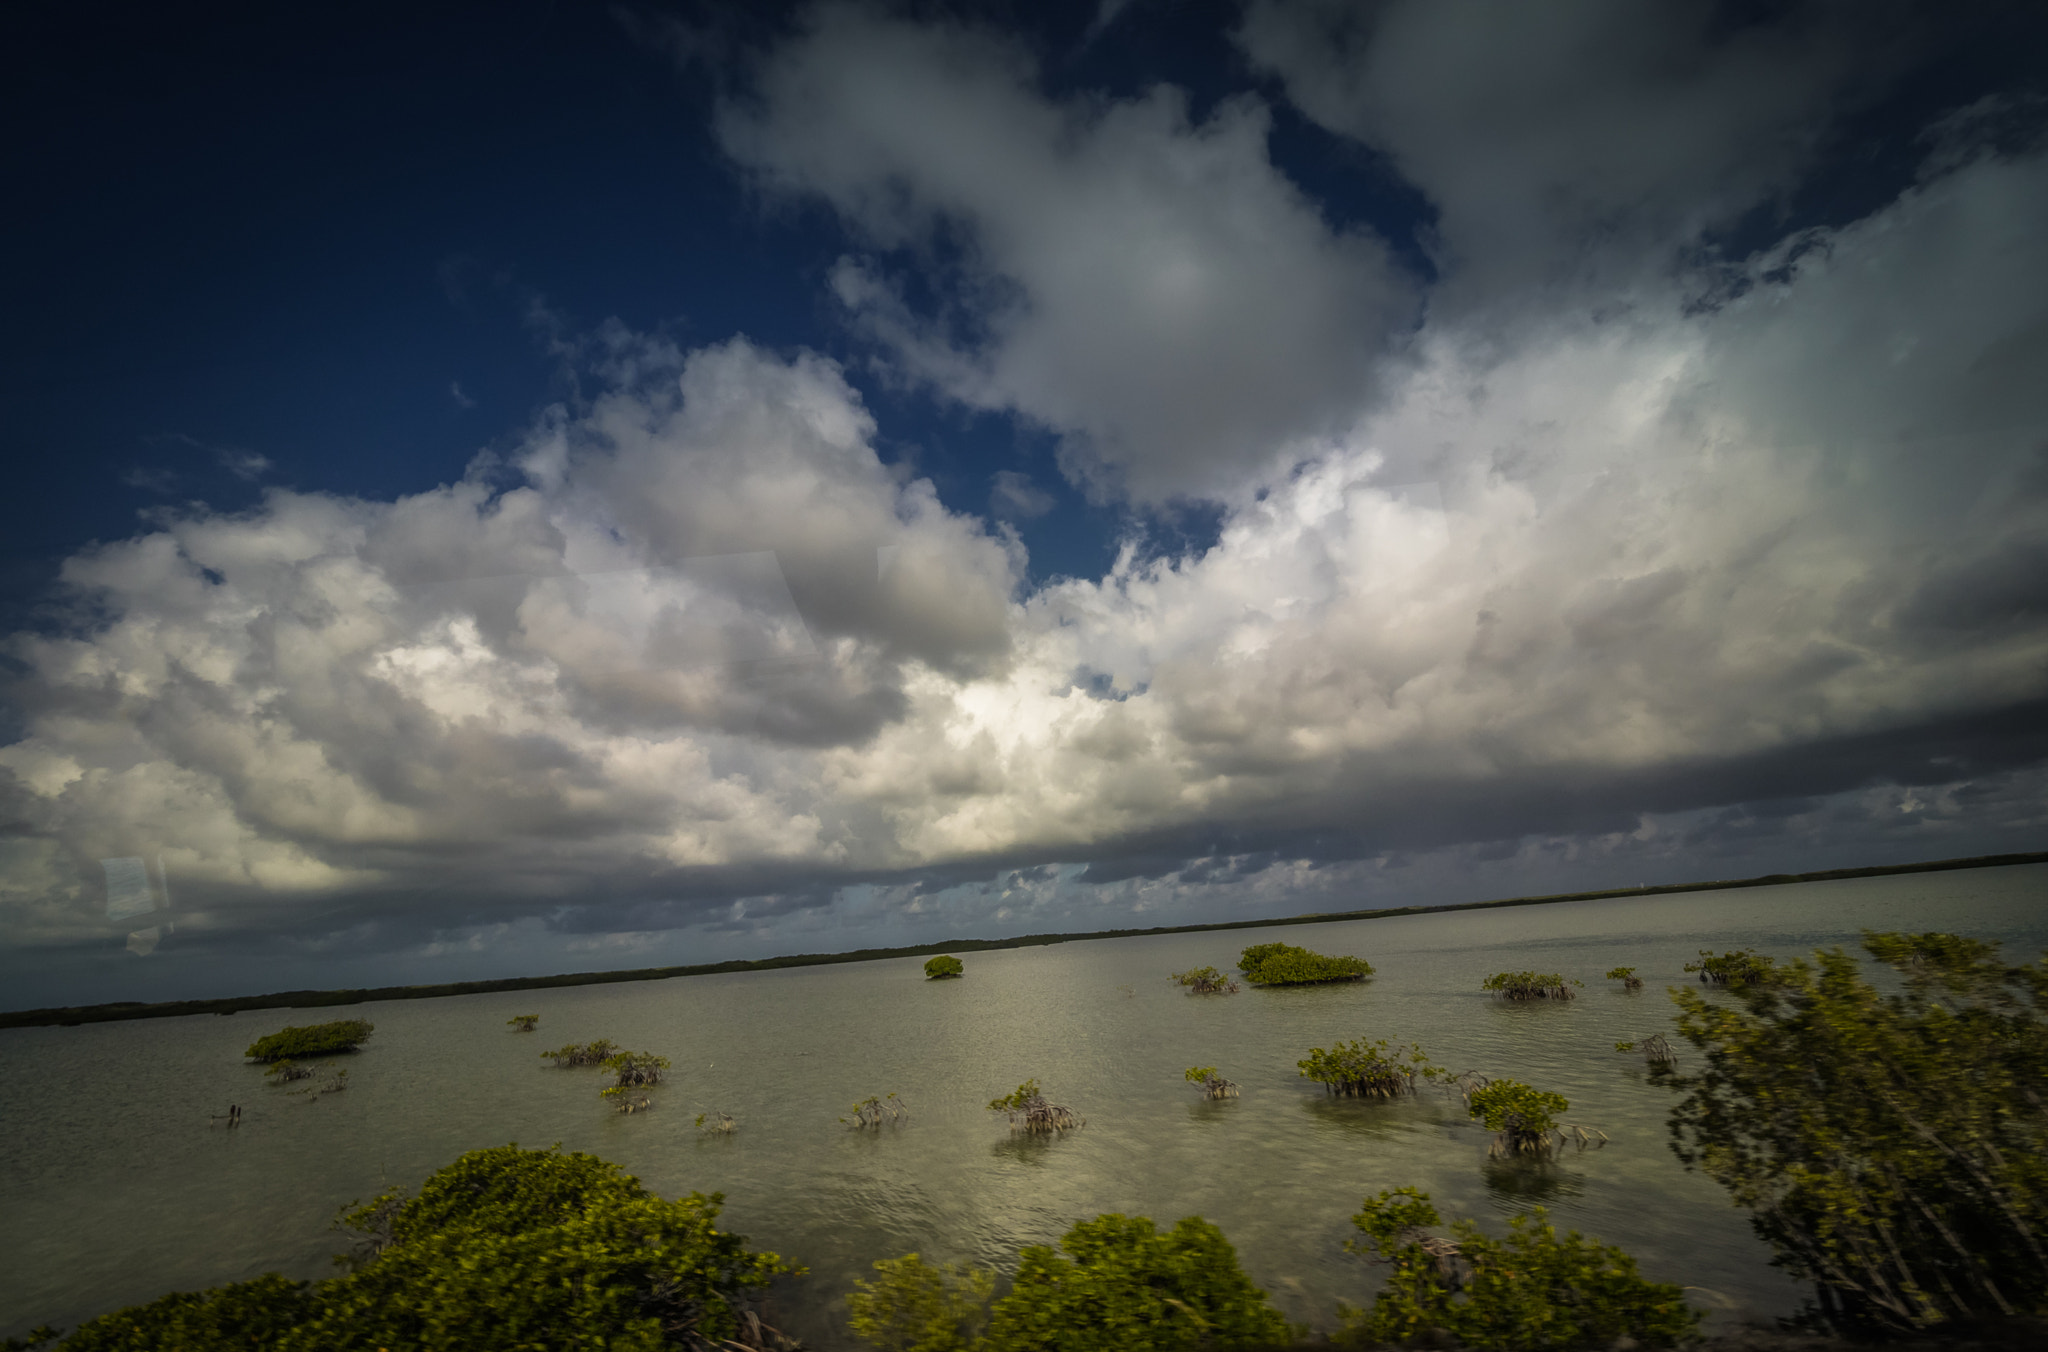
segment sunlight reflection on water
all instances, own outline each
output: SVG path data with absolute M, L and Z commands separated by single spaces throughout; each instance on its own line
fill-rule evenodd
M 925 983 L 920 959 L 362 1006 L 346 1012 L 378 1025 L 340 1095 L 291 1098 L 240 1057 L 253 1036 L 332 1014 L 289 1011 L 0 1032 L 8 1086 L 0 1127 L 11 1147 L 0 1167 L 0 1335 L 270 1270 L 325 1276 L 341 1238 L 325 1227 L 338 1208 L 396 1181 L 411 1185 L 465 1150 L 508 1141 L 591 1151 L 617 1161 L 659 1192 L 724 1191 L 728 1226 L 811 1269 L 777 1299 L 789 1327 L 822 1348 L 845 1347 L 843 1294 L 874 1259 L 909 1251 L 1008 1267 L 1019 1245 L 1052 1241 L 1075 1221 L 1108 1211 L 1216 1221 L 1290 1319 L 1331 1327 L 1338 1299 L 1370 1300 L 1373 1270 L 1340 1248 L 1362 1197 L 1387 1186 L 1421 1185 L 1447 1214 L 1498 1220 L 1541 1203 L 1563 1224 L 1631 1249 L 1648 1275 L 1709 1288 L 1744 1313 L 1781 1314 L 1798 1301 L 1718 1187 L 1681 1169 L 1666 1146 L 1667 1099 L 1612 1042 L 1670 1028 L 1664 989 L 1700 947 L 1752 946 L 1781 957 L 1855 940 L 1859 928 L 1943 928 L 2003 940 L 2017 959 L 2048 945 L 2048 866 L 2025 867 L 1271 929 L 1126 939 L 966 955 L 965 980 Z M 1539 1168 L 1487 1161 L 1485 1136 L 1441 1093 L 1390 1106 L 1331 1100 L 1294 1072 L 1309 1047 L 1361 1036 L 1420 1042 L 1439 1064 L 1521 1079 L 1569 1096 L 1571 1119 L 1604 1129 L 1613 1143 Z M 1170 971 L 1229 962 L 1243 945 L 1274 939 L 1369 958 L 1379 978 L 1359 985 L 1191 998 L 1165 979 Z M 597 1072 L 549 1068 L 541 1049 L 601 1037 L 673 1058 L 655 1113 L 614 1116 L 599 1103 Z M 981 1105 L 1031 1076 L 1088 1123 L 1059 1140 L 1016 1139 Z M 1505 1006 L 1477 990 L 1488 972 L 1525 966 L 1577 975 L 1587 987 L 1573 1003 Z M 906 1125 L 858 1134 L 837 1123 L 859 1098 L 895 1091 L 912 1109 Z M 1237 1100 L 1200 1100 L 1180 1072 L 1212 1063 L 1244 1089 Z M 1614 964 L 1638 965 L 1650 986 L 1630 996 L 1600 978 Z M 695 1114 L 722 1108 L 741 1122 L 730 1138 L 698 1133 Z M 232 1133 L 208 1124 L 235 1101 L 246 1124 Z M 537 1035 L 510 1032 L 506 1018 L 540 1013 Z

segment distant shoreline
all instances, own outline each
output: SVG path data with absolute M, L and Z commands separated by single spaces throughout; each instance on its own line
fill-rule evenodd
M 601 984 L 986 951 L 1115 938 L 1264 928 L 1628 897 L 1649 896 L 2048 862 L 2048 850 L 1868 867 L 1445 904 L 1412 906 L 1185 925 L 1021 936 L 1004 939 L 960 939 L 904 947 L 863 949 L 834 954 L 802 954 L 755 960 L 733 960 L 708 964 L 419 985 L 322 991 L 300 990 L 231 998 L 150 1003 L 127 1002 L 0 1012 L 0 1028 L 80 1025 L 88 1023 L 203 1014 L 229 1015 L 250 1010 L 335 1007 L 384 1000 L 417 999 Z

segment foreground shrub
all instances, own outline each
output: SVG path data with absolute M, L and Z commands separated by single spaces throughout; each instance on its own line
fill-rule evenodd
M 964 964 L 955 956 L 934 956 L 923 965 L 927 979 L 941 979 L 962 977 L 964 973 Z
M 988 1270 L 925 1263 L 916 1252 L 897 1260 L 878 1260 L 872 1265 L 878 1276 L 872 1281 L 856 1279 L 856 1290 L 847 1296 L 850 1327 L 859 1338 L 887 1352 L 965 1352 L 976 1345 L 978 1331 L 985 1325 L 996 1276 Z
M 1543 999 L 1564 1000 L 1575 998 L 1575 989 L 1583 986 L 1582 982 L 1566 979 L 1561 974 L 1521 971 L 1491 974 L 1482 984 L 1482 989 L 1497 993 L 1504 999 L 1520 1001 Z
M 1963 1318 L 2048 1312 L 2048 1048 L 2048 963 L 2014 967 L 2000 961 L 1998 946 L 1942 933 L 1865 933 L 1864 950 L 1904 978 L 1898 994 L 1882 995 L 1839 948 L 1770 969 L 1768 981 L 1729 982 L 1733 1002 L 1675 990 L 1679 1034 L 1704 1054 L 1704 1067 L 1692 1076 L 1653 1066 L 1652 1077 L 1685 1093 L 1670 1119 L 1677 1155 L 1726 1186 L 1789 1273 L 1815 1284 L 1825 1319 L 1850 1329 L 1909 1330 Z
M 372 1034 L 375 1025 L 363 1020 L 343 1020 L 310 1026 L 285 1028 L 276 1033 L 260 1038 L 246 1049 L 245 1056 L 259 1061 L 268 1062 L 300 1057 L 337 1054 L 354 1050 Z
M 1058 1243 L 1065 1256 L 1046 1245 L 1024 1248 L 1011 1292 L 995 1303 L 987 1336 L 974 1344 L 978 1352 L 1164 1352 L 1168 1349 L 1264 1349 L 1288 1342 L 1290 1327 L 1240 1268 L 1235 1251 L 1217 1227 L 1197 1217 L 1184 1218 L 1163 1235 L 1148 1218 L 1108 1214 L 1075 1225 Z
M 1372 1043 L 1359 1039 L 1346 1043 L 1336 1043 L 1332 1049 L 1313 1048 L 1308 1057 L 1298 1062 L 1299 1075 L 1323 1083 L 1331 1094 L 1387 1100 L 1414 1093 L 1417 1077 L 1434 1080 L 1444 1072 L 1430 1063 L 1417 1044 L 1401 1050 L 1384 1038 Z
M 175 1295 L 89 1321 L 59 1345 L 68 1352 L 136 1352 L 172 1348 L 211 1352 L 258 1347 L 289 1352 L 458 1347 L 650 1349 L 715 1345 L 754 1327 L 746 1317 L 746 1296 L 791 1268 L 775 1255 L 747 1250 L 741 1237 L 716 1231 L 719 1194 L 663 1201 L 614 1166 L 593 1156 L 505 1147 L 469 1153 L 429 1178 L 410 1202 L 395 1189 L 344 1214 L 342 1223 L 362 1238 L 349 1275 L 306 1284 L 272 1275 L 206 1292 Z
M 1625 1337 L 1648 1347 L 1670 1347 L 1693 1334 L 1702 1316 L 1684 1303 L 1682 1287 L 1643 1280 L 1631 1256 L 1570 1231 L 1560 1238 L 1541 1207 L 1511 1219 L 1505 1239 L 1490 1239 L 1469 1219 L 1452 1223 L 1450 1239 L 1427 1233 L 1441 1221 L 1426 1192 L 1404 1187 L 1368 1198 L 1353 1222 L 1366 1238 L 1346 1245 L 1393 1269 L 1371 1309 L 1345 1311 L 1346 1340 L 1363 1343 L 1399 1342 L 1440 1333 L 1477 1352 L 1531 1352 L 1609 1347 Z
M 1353 956 L 1330 956 L 1314 953 L 1304 948 L 1278 943 L 1252 945 L 1243 950 L 1238 965 L 1246 980 L 1258 986 L 1280 986 L 1363 981 L 1375 973 L 1370 964 Z

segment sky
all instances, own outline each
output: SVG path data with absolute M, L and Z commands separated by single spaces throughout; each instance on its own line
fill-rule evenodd
M 2048 73 L 2048 12 L 2035 5 L 1455 0 L 745 5 L 502 1 L 469 5 L 63 7 L 9 20 L 5 368 L 9 492 L 0 497 L 0 999 L 7 1007 L 481 978 L 1466 900 L 2048 849 Z

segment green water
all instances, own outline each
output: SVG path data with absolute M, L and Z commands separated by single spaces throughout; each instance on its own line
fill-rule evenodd
M 1019 1245 L 1053 1240 L 1075 1221 L 1108 1211 L 1216 1221 L 1290 1319 L 1331 1328 L 1339 1299 L 1370 1300 L 1373 1270 L 1341 1249 L 1363 1195 L 1410 1183 L 1490 1227 L 1538 1202 L 1560 1222 L 1630 1249 L 1651 1277 L 1684 1282 L 1723 1317 L 1780 1315 L 1800 1302 L 1718 1187 L 1676 1164 L 1663 1125 L 1669 1102 L 1612 1043 L 1671 1028 L 1665 990 L 1698 948 L 1751 946 L 1780 957 L 1854 941 L 1860 928 L 1949 930 L 2004 941 L 2015 958 L 2048 948 L 2048 867 L 2040 865 L 1284 928 L 1115 940 L 969 955 L 965 980 L 928 984 L 914 960 L 302 1011 L 1 1032 L 0 1336 L 267 1271 L 325 1276 L 342 1239 L 326 1227 L 338 1208 L 394 1182 L 411 1185 L 467 1149 L 508 1142 L 591 1151 L 618 1162 L 661 1194 L 723 1191 L 727 1226 L 811 1269 L 775 1297 L 779 1322 L 823 1348 L 845 1347 L 843 1294 L 874 1259 L 910 1251 L 1007 1267 Z M 1489 1164 L 1486 1135 L 1437 1092 L 1394 1106 L 1331 1100 L 1294 1070 L 1309 1047 L 1361 1036 L 1419 1041 L 1439 1064 L 1532 1082 L 1570 1097 L 1569 1119 L 1604 1129 L 1612 1143 L 1539 1169 Z M 1207 963 L 1226 968 L 1242 946 L 1272 939 L 1369 958 L 1380 975 L 1364 985 L 1187 997 L 1166 974 Z M 347 1065 L 349 1089 L 312 1101 L 268 1085 L 240 1052 L 258 1034 L 336 1016 L 372 1019 L 377 1033 Z M 598 1099 L 599 1073 L 551 1069 L 540 1050 L 600 1036 L 674 1060 L 655 1112 L 620 1117 Z M 1088 1125 L 1059 1140 L 1019 1139 L 981 1105 L 1032 1076 Z M 1558 970 L 1587 982 L 1577 1002 L 1509 1007 L 1476 989 L 1490 971 Z M 856 1135 L 837 1123 L 857 1098 L 894 1091 L 912 1108 L 907 1125 Z M 1244 1089 L 1239 1100 L 1206 1102 L 1181 1077 L 1196 1064 L 1214 1064 Z M 714 1108 L 739 1118 L 737 1135 L 704 1137 L 691 1119 Z M 1637 965 L 1649 989 L 1629 996 L 1600 976 L 1617 964 Z M 543 1016 L 534 1035 L 512 1033 L 504 1020 L 524 1011 Z M 209 1125 L 232 1101 L 245 1107 L 238 1131 Z

